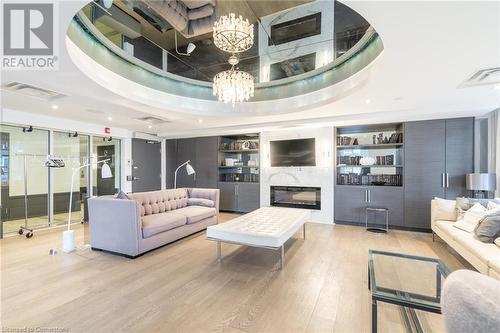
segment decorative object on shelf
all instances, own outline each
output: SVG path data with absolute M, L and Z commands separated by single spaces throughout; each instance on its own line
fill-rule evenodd
M 466 189 L 474 192 L 474 198 L 490 198 L 490 193 L 496 191 L 496 174 L 488 173 L 472 173 L 466 175 Z
M 364 157 L 359 160 L 360 165 L 365 166 L 370 166 L 375 164 L 375 159 L 372 157 Z
M 225 158 L 225 166 L 234 166 L 235 164 L 236 159 L 232 158 Z
M 383 133 L 379 133 L 377 137 L 377 144 L 383 144 L 384 142 L 384 137 Z
M 253 160 L 249 160 L 247 165 L 250 167 L 256 167 L 258 166 L 257 161 Z
M 243 150 L 247 150 L 251 149 L 250 146 L 250 141 L 244 141 L 242 144 L 242 145 L 241 149 Z
M 239 61 L 234 55 L 229 58 L 229 62 L 232 66 L 230 70 L 223 71 L 215 75 L 213 82 L 213 95 L 218 97 L 218 100 L 228 104 L 230 101 L 234 108 L 236 102 L 243 102 L 254 96 L 254 79 L 252 75 L 246 72 L 235 69 L 235 66 Z
M 174 188 L 178 188 L 176 186 L 177 173 L 179 169 L 185 165 L 186 167 L 186 171 L 188 175 L 194 175 L 194 177 L 196 177 L 196 173 L 193 167 L 189 164 L 190 160 L 188 160 L 177 167 L 174 174 Z
M 354 145 L 358 145 L 359 143 L 358 144 L 358 140 L 359 139 L 355 138 L 352 144 Z
M 224 15 L 220 16 L 219 20 L 214 23 L 213 32 L 214 45 L 223 51 L 230 53 L 238 53 L 243 52 L 249 49 L 253 46 L 254 38 L 254 26 L 246 19 L 241 16 L 237 17 L 233 12 L 228 15 Z

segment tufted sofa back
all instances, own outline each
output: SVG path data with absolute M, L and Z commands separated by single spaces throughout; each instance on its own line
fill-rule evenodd
M 185 207 L 187 206 L 188 198 L 188 194 L 187 189 L 181 188 L 183 189 L 172 189 L 156 191 L 132 193 L 127 194 L 130 199 L 137 201 L 141 208 L 141 216 L 161 213 Z

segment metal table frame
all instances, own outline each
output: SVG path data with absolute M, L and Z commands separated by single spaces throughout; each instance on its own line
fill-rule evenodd
M 384 233 L 388 233 L 389 229 L 389 209 L 387 208 L 367 207 L 366 206 L 365 213 L 365 226 L 366 230 L 374 232 Z M 369 211 L 376 212 L 384 212 L 385 214 L 385 219 L 386 225 L 385 229 L 384 229 L 377 227 L 368 227 L 368 212 L 371 212 Z
M 401 299 L 405 296 L 410 296 L 414 299 L 425 301 L 431 301 L 439 304 L 441 300 L 441 276 L 446 278 L 449 274 L 449 270 L 440 259 L 396 253 L 372 250 L 369 250 L 368 269 L 368 287 L 371 292 L 372 306 L 371 325 L 372 323 L 372 333 L 377 333 L 377 301 L 398 305 L 401 306 L 403 321 L 407 331 L 412 332 L 412 323 L 418 333 L 423 332 L 423 330 L 415 310 L 419 310 L 441 314 L 441 306 L 420 303 L 407 299 Z M 432 262 L 436 263 L 436 296 L 434 297 L 412 293 L 404 291 L 381 287 L 377 287 L 376 283 L 375 270 L 373 259 L 374 254 L 379 255 L 383 255 L 415 260 Z M 392 293 L 394 296 L 379 294 L 376 291 Z
M 278 251 L 276 250 L 280 250 L 280 269 L 284 269 L 285 258 L 284 243 L 281 246 L 277 247 L 264 246 L 252 244 L 241 242 L 237 242 L 226 240 L 209 237 L 205 239 L 216 242 L 216 255 L 217 261 L 222 261 L 222 242 L 230 244 L 240 245 L 252 247 L 268 249 Z M 304 222 L 302 226 L 303 239 L 305 240 L 306 236 L 306 223 Z

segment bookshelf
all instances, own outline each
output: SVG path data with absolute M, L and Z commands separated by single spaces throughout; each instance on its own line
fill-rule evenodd
M 335 176 L 337 185 L 358 186 L 380 186 L 403 187 L 404 147 L 403 123 L 392 123 L 394 124 L 370 125 L 362 126 L 340 127 L 336 129 L 336 166 Z
M 241 134 L 243 135 L 221 136 L 219 139 L 219 155 L 218 160 L 219 182 L 234 182 L 255 183 L 259 183 L 259 134 Z

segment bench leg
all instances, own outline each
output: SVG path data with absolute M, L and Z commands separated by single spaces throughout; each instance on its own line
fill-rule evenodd
M 285 258 L 284 243 L 281 247 L 280 252 L 281 252 L 280 267 L 282 269 L 284 269 L 284 262 Z
M 218 261 L 220 261 L 222 259 L 221 246 L 221 242 L 219 241 L 217 241 L 216 248 L 216 256 Z

